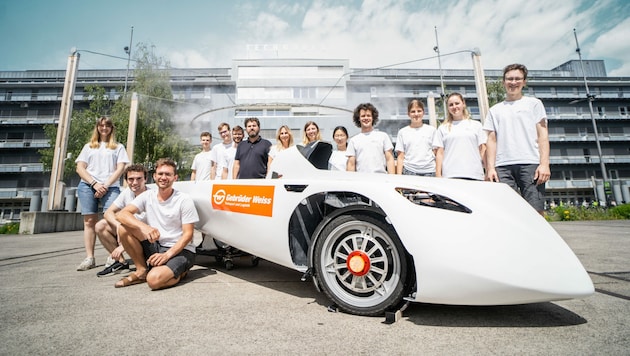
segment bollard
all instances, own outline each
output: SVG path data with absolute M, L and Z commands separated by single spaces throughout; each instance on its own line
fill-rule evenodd
M 65 192 L 65 201 L 64 210 L 70 212 L 74 212 L 76 208 L 76 197 L 77 189 L 78 188 L 75 187 L 71 188 L 67 188 Z
M 29 212 L 35 212 L 40 211 L 41 207 L 42 194 L 42 190 L 34 190 L 31 195 L 29 208 Z
M 41 211 L 43 212 L 47 212 L 48 210 L 49 188 L 44 188 L 42 191 L 42 200 Z

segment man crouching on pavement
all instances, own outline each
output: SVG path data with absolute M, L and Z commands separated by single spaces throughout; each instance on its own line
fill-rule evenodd
M 146 192 L 138 196 L 128 205 L 115 215 L 121 224 L 119 231 L 120 240 L 136 267 L 136 271 L 116 283 L 116 288 L 147 282 L 150 288 L 154 290 L 170 287 L 178 283 L 193 265 L 195 256 L 195 247 L 193 243 L 194 224 L 199 220 L 192 198 L 188 195 L 173 188 L 173 184 L 177 179 L 176 164 L 172 159 L 164 158 L 156 162 L 156 169 L 153 175 L 157 188 Z M 135 218 L 134 214 L 146 212 L 146 223 Z

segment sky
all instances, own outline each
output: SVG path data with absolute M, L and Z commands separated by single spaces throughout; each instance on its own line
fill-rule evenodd
M 630 1 L 624 0 L 446 0 L 440 1 L 418 0 L 122 0 L 97 1 L 75 0 L 1 0 L 0 8 L 0 70 L 22 70 L 65 69 L 71 48 L 76 47 L 81 54 L 79 69 L 126 69 L 127 57 L 124 47 L 129 45 L 133 26 L 132 56 L 136 44 L 143 43 L 176 68 L 232 67 L 232 59 L 279 58 L 313 58 L 348 59 L 350 68 L 376 68 L 390 66 L 405 68 L 433 69 L 439 67 L 436 46 L 436 31 L 442 69 L 472 69 L 470 50 L 480 49 L 483 69 L 500 69 L 512 62 L 524 63 L 531 71 L 551 69 L 567 61 L 578 59 L 574 34 L 575 28 L 583 59 L 603 59 L 609 76 L 630 77 Z

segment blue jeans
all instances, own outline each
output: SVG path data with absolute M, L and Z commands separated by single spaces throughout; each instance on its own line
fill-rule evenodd
M 99 198 L 94 197 L 95 190 L 88 184 L 85 182 L 81 181 L 78 186 L 78 198 L 81 205 L 81 214 L 84 215 L 98 214 L 99 202 L 102 206 L 103 213 L 114 201 L 118 196 L 120 192 L 119 187 L 115 186 L 109 187 L 108 192 L 103 197 Z

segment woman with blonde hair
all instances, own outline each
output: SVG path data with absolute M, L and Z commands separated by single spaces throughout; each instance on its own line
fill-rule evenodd
M 485 154 L 485 147 L 487 136 L 482 127 L 481 123 L 471 119 L 471 115 L 466 106 L 463 96 L 459 93 L 453 92 L 446 97 L 448 110 L 447 117 L 438 129 L 433 141 L 433 145 L 436 150 L 436 177 L 457 178 L 476 180 L 484 180 L 483 163 L 483 158 Z
M 293 135 L 290 128 L 286 125 L 282 125 L 277 131 L 276 140 L 277 138 L 277 143 L 270 148 L 268 160 L 268 165 L 270 165 L 273 160 L 277 154 L 277 153 L 290 147 L 294 145 L 294 140 Z
M 305 146 L 315 141 L 321 141 L 322 139 L 320 130 L 318 126 L 315 122 L 311 121 L 310 121 L 305 124 L 303 134 L 302 140 L 302 144 Z
M 78 271 L 84 271 L 95 267 L 94 251 L 96 238 L 95 227 L 98 217 L 99 202 L 104 213 L 119 194 L 119 180 L 126 166 L 130 162 L 124 146 L 116 141 L 115 128 L 111 119 L 104 116 L 97 119 L 90 141 L 84 146 L 76 160 L 76 171 L 81 179 L 77 190 L 84 222 L 84 243 L 87 256 L 77 268 Z

